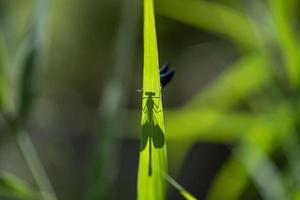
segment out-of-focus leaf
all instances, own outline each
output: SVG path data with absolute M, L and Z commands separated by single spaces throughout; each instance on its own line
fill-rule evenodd
M 284 57 L 285 64 L 291 85 L 295 87 L 299 86 L 300 80 L 300 58 L 299 56 L 300 52 L 299 47 L 299 43 L 295 33 L 292 28 L 290 20 L 289 15 L 290 10 L 286 0 L 269 0 L 270 9 L 273 15 L 279 44 L 281 48 L 281 51 Z
M 297 189 L 297 190 L 293 192 L 293 194 L 292 199 L 295 200 L 300 200 L 300 189 Z
M 248 144 L 248 142 L 255 144 L 260 150 L 263 154 L 268 155 L 274 151 L 278 146 L 282 140 L 282 138 L 284 135 L 290 128 L 293 124 L 293 118 L 290 111 L 288 106 L 282 105 L 277 108 L 274 112 L 268 115 L 260 117 L 255 125 L 249 130 L 248 130 L 239 147 L 235 150 L 235 154 L 240 155 L 244 155 L 243 152 L 246 149 L 245 144 Z M 208 197 L 209 200 L 218 200 L 216 199 L 231 200 L 238 199 L 244 190 L 247 185 L 249 181 L 250 173 L 248 170 L 250 165 L 252 170 L 253 169 L 258 166 L 260 159 L 260 154 L 251 151 L 250 149 L 245 159 L 251 160 L 247 167 L 244 166 L 240 159 L 234 155 L 228 159 L 219 172 L 214 181 L 209 192 Z
M 195 97 L 189 102 L 187 104 L 185 108 L 192 108 L 192 109 L 204 107 L 204 108 L 211 107 L 217 110 L 222 110 L 227 108 L 233 105 L 242 100 L 252 93 L 258 90 L 263 86 L 267 84 L 271 80 L 272 76 L 272 68 L 271 68 L 267 58 L 258 54 L 254 54 L 243 57 L 238 61 L 232 65 L 229 69 L 225 70 L 218 78 L 203 91 L 199 93 L 199 95 Z
M 136 0 L 124 0 L 121 4 L 120 17 L 115 39 L 114 49 L 112 53 L 113 57 L 112 72 L 107 80 L 103 90 L 102 97 L 99 104 L 96 134 L 100 136 L 96 146 L 91 164 L 89 189 L 87 199 L 91 200 L 106 199 L 111 199 L 114 194 L 113 194 L 116 177 L 120 168 L 118 155 L 120 150 L 121 141 L 117 139 L 127 125 L 127 119 L 123 111 L 123 107 L 127 104 L 128 96 L 127 91 L 128 84 L 132 74 L 134 50 L 137 42 L 136 38 L 138 25 L 138 5 Z M 138 120 L 136 118 L 135 124 Z
M 256 144 L 254 144 L 250 141 L 245 140 L 242 145 L 240 150 L 238 151 L 236 155 L 238 158 L 246 168 L 249 175 L 253 181 L 256 187 L 264 200 L 275 200 L 290 199 L 290 198 L 283 183 L 281 175 L 279 171 L 272 160 L 262 151 L 260 149 Z
M 25 119 L 31 109 L 35 96 L 37 84 L 35 81 L 36 75 L 35 70 L 36 72 L 35 65 L 36 52 L 34 48 L 33 49 L 29 49 L 27 54 L 24 59 L 24 64 L 21 75 L 20 82 L 20 89 L 19 116 Z
M 27 132 L 23 131 L 21 131 L 17 133 L 16 137 L 18 146 L 32 174 L 32 176 L 36 182 L 39 188 L 39 192 L 44 200 L 57 200 L 56 195 L 53 189 L 50 181 L 45 170 L 41 161 L 35 149 L 30 137 Z
M 195 97 L 182 108 L 174 111 L 166 110 L 166 129 L 171 132 L 166 136 L 170 139 L 189 140 L 201 140 L 219 142 L 231 142 L 239 137 L 249 125 L 253 123 L 255 116 L 243 113 L 229 113 L 225 114 L 223 111 L 232 106 L 265 85 L 269 84 L 271 78 L 272 70 L 266 58 L 263 56 L 255 54 L 243 58 L 228 69 L 209 86 L 205 90 Z M 133 130 L 128 132 L 136 135 L 136 125 L 132 124 Z M 135 116 L 133 113 L 131 116 Z
M 167 173 L 167 158 L 166 151 L 165 132 L 163 114 L 159 73 L 158 53 L 156 37 L 155 22 L 153 3 L 153 0 L 144 0 L 144 60 L 143 83 L 142 123 L 141 121 L 142 129 L 140 147 L 137 194 L 139 200 L 161 200 L 165 199 L 166 191 L 166 185 L 165 180 L 161 174 L 161 172 Z
M 209 191 L 207 199 L 210 200 L 217 200 L 221 198 L 223 200 L 233 200 L 238 199 L 245 186 L 247 185 L 248 181 L 247 171 L 240 161 L 235 157 L 231 157 L 231 158 L 227 160 L 219 170 L 217 176 L 214 181 Z
M 292 174 L 294 181 L 294 182 L 296 186 L 300 185 L 300 156 L 299 158 L 300 152 L 300 147 L 299 149 L 300 142 L 295 131 L 296 130 L 291 130 L 291 132 L 284 137 L 281 144 L 285 154 L 288 161 L 290 173 Z
M 255 115 L 247 113 L 239 112 L 232 112 L 224 113 L 219 111 L 207 109 L 199 109 L 195 110 L 187 109 L 178 109 L 174 110 L 165 110 L 165 125 L 168 132 L 166 136 L 168 140 L 181 141 L 206 141 L 222 143 L 230 143 L 237 140 L 243 136 L 245 129 L 250 128 L 253 124 L 257 123 Z M 136 112 L 131 111 L 129 115 L 131 116 L 129 129 L 127 137 L 137 138 L 139 134 L 136 123 L 135 122 L 139 116 Z
M 0 111 L 4 111 L 3 110 L 6 105 L 7 100 L 5 88 L 5 73 L 6 59 L 6 49 L 3 37 L 2 31 L 0 29 Z
M 169 174 L 171 174 L 176 177 L 178 176 L 180 171 L 182 167 L 183 161 L 184 163 L 187 154 L 194 143 L 194 141 L 182 141 L 184 140 L 178 141 L 171 140 L 171 142 L 167 137 L 168 141 L 168 154 Z M 180 148 L 178 148 L 178 145 L 180 145 Z
M 9 197 L 13 197 L 25 200 L 38 200 L 41 198 L 38 194 L 38 193 L 34 191 L 23 181 L 11 173 L 2 171 L 0 174 L 0 195 L 9 196 Z
M 243 15 L 243 13 L 239 11 L 218 3 L 201 0 L 162 0 L 157 2 L 157 7 L 159 13 L 165 16 L 179 21 L 196 27 L 202 29 L 208 30 L 208 31 L 222 34 L 231 39 L 235 43 L 241 46 L 249 48 L 255 48 L 259 45 L 259 40 L 254 32 L 247 16 Z
M 193 141 L 206 141 L 227 143 L 228 142 L 232 142 L 238 139 L 243 135 L 243 131 L 255 123 L 255 116 L 250 114 L 242 113 L 224 113 L 217 111 L 207 109 L 191 110 L 186 109 L 181 111 L 166 112 L 166 128 L 169 134 L 167 136 L 168 139 L 173 139 L 178 141 L 182 140 Z

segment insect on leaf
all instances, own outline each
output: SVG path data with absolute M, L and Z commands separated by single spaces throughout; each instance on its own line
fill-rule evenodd
M 140 147 L 140 151 L 137 193 L 138 199 L 143 200 L 145 199 L 150 200 L 160 200 L 165 199 L 165 192 L 166 186 L 165 179 L 161 175 L 161 171 L 166 172 L 167 166 L 164 123 L 163 118 L 163 112 L 161 96 L 161 88 L 157 46 L 154 13 L 153 0 L 144 0 L 144 58 L 143 81 L 142 116 L 141 124 L 142 128 Z

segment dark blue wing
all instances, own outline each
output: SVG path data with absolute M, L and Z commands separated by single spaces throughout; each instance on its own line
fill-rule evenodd
M 170 67 L 169 63 L 164 63 L 166 64 L 163 64 L 162 68 L 160 70 L 160 74 L 167 73 L 165 72 L 169 71 L 169 65 Z
M 170 81 L 173 77 L 175 73 L 175 71 L 173 70 L 169 71 L 168 71 L 164 73 L 160 74 L 160 80 L 161 86 L 162 88 L 170 82 Z

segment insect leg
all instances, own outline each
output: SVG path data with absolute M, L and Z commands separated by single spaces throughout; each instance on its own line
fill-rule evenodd
M 143 110 L 144 113 L 148 112 L 147 111 L 147 105 L 145 105 L 142 110 Z
M 158 113 L 162 111 L 157 109 L 159 109 L 159 107 L 154 101 L 153 105 L 154 103 L 153 111 L 154 109 L 155 113 Z

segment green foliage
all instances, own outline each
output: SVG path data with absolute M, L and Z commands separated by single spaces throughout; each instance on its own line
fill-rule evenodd
M 254 16 L 249 14 L 249 8 L 239 9 L 226 6 L 227 1 L 222 3 L 190 0 L 186 1 L 176 1 L 162 0 L 157 5 L 159 13 L 164 16 L 187 24 L 208 32 L 220 34 L 228 39 L 240 49 L 241 46 L 248 50 L 242 53 L 238 62 L 226 70 L 221 76 L 216 79 L 203 91 L 198 94 L 182 108 L 166 113 L 167 130 L 174 133 L 169 139 L 182 140 L 187 138 L 191 142 L 199 140 L 218 142 L 231 142 L 238 139 L 238 144 L 232 155 L 223 165 L 211 186 L 208 199 L 239 199 L 249 182 L 249 178 L 252 179 L 263 199 L 288 199 L 297 194 L 292 192 L 284 179 L 281 171 L 276 165 L 271 157 L 282 145 L 286 150 L 289 143 L 289 150 L 285 151 L 287 157 L 294 158 L 295 162 L 290 163 L 294 175 L 290 178 L 294 180 L 298 177 L 295 172 L 299 163 L 292 155 L 298 148 L 298 134 L 291 130 L 297 129 L 299 95 L 295 94 L 292 101 L 284 96 L 286 90 L 297 93 L 299 85 L 300 64 L 299 59 L 299 43 L 292 23 L 291 16 L 295 16 L 295 1 L 272 0 L 264 2 L 270 11 L 262 10 L 267 20 L 258 22 L 259 17 L 255 16 L 257 10 L 254 10 Z M 230 110 L 241 102 L 246 102 L 254 109 L 247 113 L 239 114 Z M 256 96 L 266 102 L 258 111 L 248 98 L 252 96 Z M 278 58 L 274 59 L 272 47 L 277 45 L 283 59 L 283 65 L 279 64 Z M 266 31 L 262 26 L 269 26 L 268 21 L 275 25 L 274 31 Z M 280 75 L 274 65 L 280 65 L 279 67 L 286 69 L 286 73 Z M 283 86 L 277 84 L 278 79 L 282 80 L 288 79 L 290 83 Z M 286 144 L 286 138 L 294 138 L 292 146 L 291 141 Z M 265 94 L 261 92 L 262 88 L 267 88 L 270 90 Z M 278 102 L 272 105 L 271 100 Z M 296 99 L 296 103 L 292 102 Z
M 169 151 L 169 158 L 177 159 L 175 168 L 180 168 L 186 154 L 191 146 L 198 141 L 229 144 L 233 146 L 232 153 L 220 168 L 211 184 L 206 200 L 240 200 L 252 182 L 262 198 L 267 200 L 280 199 L 299 199 L 300 169 L 300 161 L 299 157 L 300 147 L 299 133 L 300 127 L 300 103 L 299 87 L 300 80 L 299 35 L 299 23 L 298 17 L 299 1 L 295 0 L 252 0 L 242 2 L 235 0 L 210 1 L 200 0 L 158 0 L 155 7 L 160 15 L 200 30 L 222 40 L 227 40 L 236 50 L 236 59 L 230 64 L 202 90 L 198 92 L 180 108 L 168 109 L 163 110 L 159 74 L 159 64 L 155 24 L 154 0 L 144 0 L 144 56 L 141 127 L 136 126 L 139 116 L 136 111 L 131 111 L 129 121 L 130 129 L 125 131 L 137 137 L 137 133 L 141 128 L 140 141 L 140 154 L 137 189 L 138 200 L 162 200 L 166 198 L 167 181 L 177 189 L 185 199 L 196 199 L 168 175 L 167 168 L 166 141 L 180 142 L 181 146 Z M 12 111 L 8 117 L 22 121 L 22 128 L 15 124 L 10 127 L 16 136 L 20 149 L 39 188 L 36 193 L 22 181 L 10 174 L 5 173 L 0 178 L 0 193 L 18 198 L 37 199 L 42 195 L 44 199 L 55 198 L 53 190 L 30 140 L 24 129 L 35 102 L 34 100 L 38 85 L 35 61 L 41 50 L 41 31 L 44 18 L 44 9 L 39 9 L 32 23 L 34 35 L 26 43 L 25 50 L 17 78 L 18 88 L 7 88 L 7 66 L 17 61 L 7 62 L 7 48 L 1 31 L 0 36 L 0 99 L 1 119 L 7 117 L 6 111 Z M 125 98 L 124 83 L 130 81 L 118 77 L 125 74 L 126 68 L 117 71 L 114 77 L 105 90 L 102 114 L 103 126 L 102 139 L 95 157 L 99 155 L 100 161 L 95 164 L 96 174 L 92 179 L 95 183 L 92 189 L 97 199 L 100 192 L 112 187 L 113 175 L 107 178 L 109 170 L 114 171 L 111 166 L 116 167 L 113 160 L 108 161 L 118 149 L 111 132 L 121 132 L 125 127 L 118 124 L 122 104 Z M 130 55 L 126 53 L 131 40 L 124 39 L 129 22 L 125 24 L 116 42 L 116 66 L 121 66 Z M 15 99 L 18 101 L 16 112 L 9 108 L 8 104 L 14 104 Z M 11 90 L 17 91 L 16 98 L 10 96 Z M 121 40 L 125 45 L 118 45 Z M 65 37 L 69 37 L 69 32 Z
M 141 121 L 142 131 L 140 149 L 139 167 L 138 176 L 138 199 L 142 200 L 146 199 L 151 200 L 161 200 L 165 199 L 166 191 L 166 186 L 164 178 L 161 175 L 161 171 L 165 173 L 167 169 L 166 145 L 165 140 L 165 134 L 160 86 L 159 71 L 158 54 L 156 36 L 153 0 L 144 0 L 144 64 L 142 98 L 143 96 L 142 111 L 142 123 Z
M 257 48 L 260 41 L 252 28 L 251 23 L 246 15 L 234 9 L 225 6 L 220 4 L 207 1 L 199 0 L 201 1 L 193 0 L 184 1 L 176 0 L 165 0 L 161 1 L 157 1 L 158 7 L 158 12 L 165 16 L 179 21 L 208 31 L 217 33 L 222 34 L 241 47 L 244 47 L 248 49 Z
M 289 14 L 291 7 L 289 7 L 287 1 L 281 0 L 269 0 L 269 3 L 272 14 L 277 32 L 276 34 L 278 38 L 278 42 L 283 55 L 285 64 L 291 85 L 296 88 L 299 87 L 299 80 L 300 72 L 299 68 L 300 64 L 299 52 L 299 39 L 296 38 L 296 33 L 293 31 L 289 17 Z
M 32 108 L 33 103 L 34 99 L 36 96 L 36 88 L 37 84 L 35 81 L 36 65 L 35 61 L 36 57 L 36 49 L 29 49 L 27 54 L 24 59 L 24 64 L 21 75 L 20 80 L 20 96 L 19 109 L 18 114 L 21 119 L 19 120 L 23 121 L 27 116 Z
M 2 109 L 3 108 L 5 92 L 4 89 L 4 77 L 5 77 L 4 73 L 5 69 L 4 71 L 5 59 L 4 52 L 5 50 L 4 43 L 2 35 L 2 32 L 0 32 L 0 109 Z
M 0 175 L 0 197 L 1 195 L 3 196 L 14 197 L 19 199 L 28 200 L 36 200 L 40 199 L 40 197 L 37 192 L 33 191 L 24 181 L 18 178 L 12 174 L 11 173 L 2 171 Z

